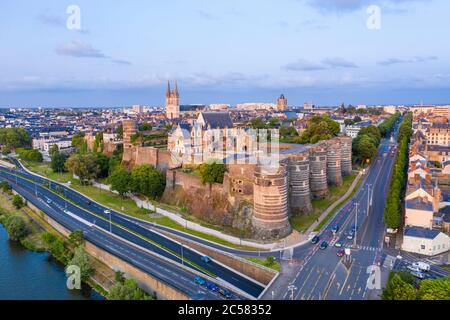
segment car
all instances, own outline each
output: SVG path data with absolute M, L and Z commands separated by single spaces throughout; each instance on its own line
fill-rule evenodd
M 339 229 L 339 226 L 338 225 L 334 225 L 332 228 L 332 232 L 335 233 L 337 233 Z
M 424 262 L 420 261 L 418 262 L 414 262 L 412 265 L 418 268 L 420 272 L 421 271 L 426 271 L 426 272 L 430 271 L 431 267 L 430 265 Z
M 206 280 L 201 277 L 198 276 L 194 278 L 194 283 L 195 283 L 202 286 L 203 285 L 205 285 L 206 281 Z
M 343 242 L 339 241 L 338 241 L 333 245 L 337 248 L 342 248 L 343 246 Z
M 104 211 L 105 214 L 109 214 L 112 212 L 110 210 L 106 209 Z
M 48 204 L 51 204 L 52 202 L 51 198 L 50 200 L 49 198 L 47 201 Z
M 354 224 L 353 223 L 351 230 L 352 232 L 356 232 L 357 228 L 358 227 Z
M 328 246 L 328 242 L 326 241 L 322 241 L 320 245 L 320 249 L 323 250 L 325 250 Z
M 215 284 L 211 282 L 209 282 L 206 284 L 206 288 L 211 291 L 218 291 L 219 289 L 219 287 Z
M 343 249 L 339 249 L 336 254 L 338 257 L 343 257 L 345 253 L 345 250 Z
M 407 268 L 409 270 L 413 272 L 419 272 L 421 271 L 420 268 L 419 268 L 416 266 L 412 265 L 408 265 Z
M 350 231 L 347 236 L 348 241 L 349 240 L 353 240 L 354 236 L 354 231 Z
M 424 279 L 425 277 L 425 276 L 422 272 L 412 271 L 411 274 L 412 275 L 415 277 L 420 279 Z
M 228 289 L 222 288 L 219 289 L 219 294 L 223 296 L 227 299 L 231 299 L 232 297 L 231 293 Z
M 91 201 L 87 201 L 87 205 L 91 205 Z
M 313 244 L 317 244 L 320 240 L 320 237 L 319 236 L 315 236 L 311 239 L 311 243 Z
M 208 263 L 212 260 L 207 256 L 205 255 L 206 256 L 202 256 L 201 259 L 203 262 Z

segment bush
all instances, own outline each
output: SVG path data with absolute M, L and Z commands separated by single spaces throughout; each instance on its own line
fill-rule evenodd
M 36 149 L 27 149 L 20 148 L 16 149 L 17 154 L 19 155 L 21 159 L 36 162 L 41 162 L 43 161 L 43 157 L 40 151 Z
M 203 184 L 208 183 L 223 183 L 224 175 L 226 171 L 226 167 L 225 164 L 219 163 L 218 164 L 215 160 L 214 162 L 201 164 L 199 167 L 201 178 Z
M 73 258 L 68 262 L 68 266 L 71 265 L 77 266 L 80 268 L 81 280 L 85 282 L 86 281 L 87 281 L 94 272 L 94 268 L 93 268 L 91 259 L 82 246 L 78 246 L 75 250 Z
M 12 204 L 17 208 L 15 209 L 20 209 L 25 206 L 25 204 L 22 197 L 19 195 L 14 195 L 12 202 Z
M 147 295 L 143 290 L 138 287 L 136 280 L 132 279 L 127 279 L 122 282 L 118 282 L 111 286 L 109 292 L 108 298 L 111 300 L 151 300 L 151 296 Z
M 142 165 L 134 168 L 131 173 L 131 191 L 137 192 L 142 194 L 152 199 L 156 199 L 162 195 L 164 191 L 166 182 L 165 175 L 152 166 L 150 165 Z
M 10 215 L 11 216 L 7 216 L 3 219 L 3 223 L 8 233 L 10 239 L 14 241 L 19 241 L 26 237 L 28 234 L 28 230 L 25 221 L 20 216 Z

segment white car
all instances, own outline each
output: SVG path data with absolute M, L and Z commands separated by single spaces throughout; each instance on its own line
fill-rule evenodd
M 421 271 L 428 271 L 426 272 L 430 271 L 430 267 L 431 268 L 429 264 L 419 261 L 420 262 L 415 262 L 412 264 L 413 266 L 418 268 Z
M 112 211 L 105 209 L 107 210 L 104 210 L 105 215 L 106 214 L 110 214 L 111 212 Z
M 420 268 L 419 268 L 416 266 L 412 265 L 408 265 L 407 268 L 409 270 L 413 272 L 421 272 Z
M 411 274 L 412 275 L 420 279 L 424 279 L 425 277 L 425 276 L 422 272 L 412 271 Z

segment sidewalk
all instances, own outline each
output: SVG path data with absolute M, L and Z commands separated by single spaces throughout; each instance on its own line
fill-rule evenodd
M 319 225 L 328 215 L 328 214 L 344 201 L 353 191 L 359 181 L 363 175 L 360 171 L 357 176 L 345 194 L 342 196 L 321 214 L 317 221 L 316 221 L 309 227 L 305 233 L 308 234 L 312 233 L 318 224 Z

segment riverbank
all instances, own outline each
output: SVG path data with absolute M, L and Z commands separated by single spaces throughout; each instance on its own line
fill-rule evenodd
M 24 221 L 28 232 L 27 236 L 20 240 L 18 243 L 31 252 L 41 253 L 45 252 L 51 254 L 51 248 L 48 247 L 43 239 L 45 234 L 49 233 L 65 242 L 68 241 L 62 235 L 43 219 L 43 212 L 41 216 L 27 206 L 20 209 L 15 208 L 10 201 L 12 196 L 7 193 L 0 192 L 0 215 L 4 218 L 10 216 L 18 216 Z M 86 281 L 86 284 L 93 289 L 104 298 L 106 298 L 108 290 L 114 283 L 115 276 L 115 272 L 107 266 L 90 256 L 94 272 L 90 279 Z M 64 268 L 65 261 L 61 261 L 61 258 L 56 256 L 53 253 L 53 259 L 59 262 L 62 269 Z M 73 248 L 66 244 L 65 248 L 73 253 Z

